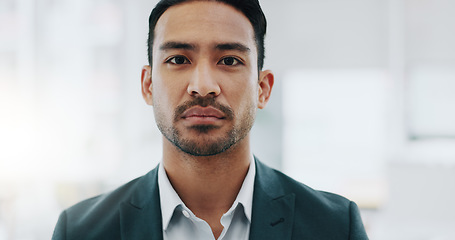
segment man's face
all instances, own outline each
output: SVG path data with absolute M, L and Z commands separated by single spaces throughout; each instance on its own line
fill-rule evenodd
M 197 156 L 206 156 L 213 155 L 223 152 L 243 139 L 247 136 L 253 124 L 257 107 L 263 108 L 268 97 L 263 97 L 264 87 L 260 80 L 264 72 L 258 77 L 257 64 L 257 51 L 254 38 L 254 31 L 250 22 L 241 12 L 230 6 L 222 3 L 203 1 L 193 1 L 184 3 L 171 7 L 165 11 L 156 24 L 153 48 L 153 67 L 144 66 L 142 81 L 143 95 L 147 103 L 154 106 L 155 118 L 159 129 L 168 140 L 184 152 Z M 270 88 L 273 83 L 273 77 L 269 77 L 271 81 Z

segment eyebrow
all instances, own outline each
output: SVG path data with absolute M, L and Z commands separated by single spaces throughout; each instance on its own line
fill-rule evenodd
M 225 43 L 221 44 L 217 44 L 215 48 L 219 50 L 234 50 L 242 52 L 248 52 L 252 51 L 246 46 L 240 43 Z
M 164 43 L 160 46 L 160 50 L 164 51 L 169 50 L 175 49 L 192 50 L 196 50 L 197 46 L 193 44 L 182 42 L 177 42 L 172 41 Z M 230 50 L 235 50 L 241 52 L 249 52 L 252 50 L 243 44 L 239 43 L 222 43 L 215 46 L 215 49 L 223 51 Z
M 180 42 L 166 42 L 160 46 L 160 50 L 166 51 L 167 50 L 175 49 L 192 50 L 196 49 L 196 46 L 192 44 Z

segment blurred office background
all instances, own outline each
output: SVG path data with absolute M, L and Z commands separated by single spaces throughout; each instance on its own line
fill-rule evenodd
M 254 153 L 266 163 L 317 189 L 335 192 L 353 199 L 361 208 L 365 224 L 371 239 L 430 240 L 455 239 L 455 0 L 261 0 L 269 25 L 266 41 L 266 67 L 275 71 L 276 79 L 270 105 L 259 113 L 253 132 Z M 63 209 L 81 200 L 112 189 L 151 170 L 161 159 L 161 136 L 155 125 L 152 109 L 143 102 L 140 91 L 140 71 L 146 60 L 147 19 L 157 0 L 0 0 L 0 240 L 49 240 L 59 214 Z

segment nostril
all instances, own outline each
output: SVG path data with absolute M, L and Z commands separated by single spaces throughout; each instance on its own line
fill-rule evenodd
M 215 97 L 218 95 L 217 92 L 213 91 L 209 92 L 202 92 L 195 90 L 193 90 L 189 92 L 190 94 L 190 95 L 194 96 L 198 95 L 202 97 L 210 96 Z
M 187 87 L 187 93 L 193 96 L 198 95 L 202 97 L 209 96 L 216 96 L 221 93 L 219 92 L 221 91 L 220 87 L 216 81 L 211 78 L 194 78 L 194 79 L 190 81 Z

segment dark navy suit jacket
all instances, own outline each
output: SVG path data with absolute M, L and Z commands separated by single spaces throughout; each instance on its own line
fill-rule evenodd
M 314 190 L 265 165 L 256 159 L 256 173 L 253 197 L 252 219 L 249 240 L 303 240 L 307 239 L 322 240 L 335 240 L 342 239 L 361 240 L 368 239 L 356 204 L 338 195 Z M 158 167 L 147 174 L 132 181 L 111 192 L 81 202 L 65 210 L 60 216 L 54 231 L 53 240 L 86 240 L 99 239 L 114 240 L 118 239 L 139 240 L 162 240 L 162 222 L 157 177 Z

